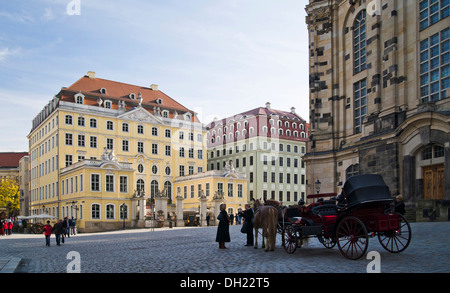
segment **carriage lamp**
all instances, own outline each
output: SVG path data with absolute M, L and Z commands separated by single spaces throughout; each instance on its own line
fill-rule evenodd
M 319 194 L 321 185 L 321 183 L 318 178 L 315 183 L 316 193 Z

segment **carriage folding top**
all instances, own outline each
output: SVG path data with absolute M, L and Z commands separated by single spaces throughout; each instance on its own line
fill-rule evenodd
M 380 175 L 372 174 L 366 174 L 362 175 L 356 175 L 351 177 L 346 181 L 344 185 L 342 194 L 343 198 L 341 198 L 339 203 L 344 205 L 348 208 L 358 205 L 371 203 L 388 204 L 392 203 L 394 200 L 390 193 L 389 188 L 385 183 L 383 179 Z

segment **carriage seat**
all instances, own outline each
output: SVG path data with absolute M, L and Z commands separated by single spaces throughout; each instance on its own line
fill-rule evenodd
M 311 212 L 316 215 L 324 216 L 331 215 L 337 215 L 338 211 L 336 204 L 332 204 L 326 203 L 328 204 L 323 204 L 316 206 L 311 209 Z

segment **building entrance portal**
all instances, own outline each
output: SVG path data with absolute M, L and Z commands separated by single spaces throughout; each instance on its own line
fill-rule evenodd
M 444 164 L 435 165 L 431 166 L 423 167 L 424 181 L 424 199 L 444 199 Z

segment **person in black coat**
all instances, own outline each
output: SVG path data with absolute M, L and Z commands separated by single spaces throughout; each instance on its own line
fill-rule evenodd
M 219 249 L 226 249 L 225 244 L 225 242 L 230 242 L 229 226 L 230 220 L 226 211 L 225 212 L 226 206 L 225 204 L 221 204 L 220 207 L 220 212 L 217 218 L 219 221 L 216 238 L 216 242 L 219 242 Z
M 405 204 L 403 200 L 403 199 L 402 195 L 398 195 L 397 197 L 396 195 L 395 212 L 396 212 L 402 215 L 404 215 L 406 213 Z
M 248 231 L 246 233 L 247 235 L 247 241 L 246 246 L 253 246 L 254 244 L 253 225 L 253 220 L 254 214 L 252 209 L 251 209 L 249 204 L 246 204 L 245 207 L 245 211 L 243 212 L 244 224 L 243 223 L 244 226 L 248 225 L 248 227 L 244 228 Z

